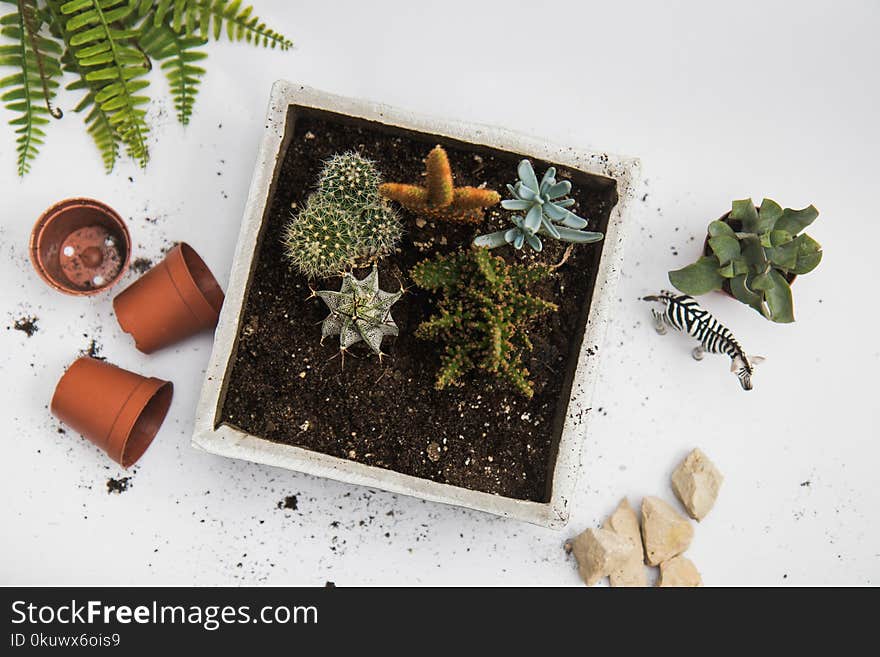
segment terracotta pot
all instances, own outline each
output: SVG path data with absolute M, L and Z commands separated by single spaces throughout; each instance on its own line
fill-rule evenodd
M 735 221 L 731 222 L 729 219 L 730 211 L 721 216 L 718 220 L 724 222 L 731 226 L 735 231 L 739 231 L 741 228 L 740 221 Z M 708 256 L 714 255 L 709 244 L 709 235 L 708 232 L 704 240 L 703 255 Z M 729 282 L 725 279 L 722 289 L 720 291 L 732 298 L 735 298 L 730 289 Z M 786 279 L 791 286 L 796 279 L 797 275 L 795 274 L 786 274 Z M 760 210 L 757 206 L 755 210 Z
M 43 280 L 59 291 L 73 295 L 94 295 L 112 287 L 127 271 L 131 250 L 131 239 L 126 225 L 117 212 L 100 201 L 84 198 L 75 198 L 62 201 L 47 209 L 36 222 L 30 237 L 29 252 L 34 267 Z
M 222 290 L 205 263 L 189 245 L 181 242 L 167 254 L 166 258 L 116 297 L 113 302 L 118 322 L 123 330 L 134 337 L 137 348 L 145 353 L 151 353 L 207 329 L 213 329 L 217 324 L 224 297 Z
M 134 464 L 148 448 L 165 418 L 173 396 L 173 385 L 169 382 L 154 378 L 148 378 L 89 357 L 83 357 L 74 362 L 68 369 L 57 384 L 51 404 L 51 411 L 56 417 L 105 451 L 115 461 L 126 468 Z

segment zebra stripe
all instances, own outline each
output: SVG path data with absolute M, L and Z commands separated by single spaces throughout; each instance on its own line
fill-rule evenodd
M 729 329 L 724 326 L 708 311 L 704 309 L 689 295 L 674 295 L 666 290 L 659 295 L 650 299 L 664 303 L 665 307 L 662 314 L 652 309 L 655 316 L 660 315 L 665 323 L 677 330 L 682 331 L 698 339 L 705 350 L 711 353 L 724 353 L 733 358 L 737 357 L 741 358 L 744 364 L 748 365 L 749 361 L 744 351 Z

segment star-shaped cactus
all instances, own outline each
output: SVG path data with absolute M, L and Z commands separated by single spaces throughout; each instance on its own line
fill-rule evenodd
M 360 281 L 350 273 L 345 273 L 340 291 L 313 291 L 313 295 L 323 299 L 331 313 L 322 323 L 322 340 L 329 336 L 340 335 L 340 349 L 343 353 L 350 347 L 360 341 L 365 342 L 374 353 L 382 358 L 381 343 L 386 335 L 398 336 L 398 327 L 391 316 L 390 309 L 403 295 L 404 289 L 394 293 L 382 291 L 379 286 L 378 269 L 374 266 L 369 275 Z
M 413 212 L 448 221 L 463 223 L 478 223 L 482 220 L 485 208 L 495 205 L 500 201 L 500 196 L 496 191 L 474 187 L 454 187 L 452 173 L 447 154 L 443 148 L 439 145 L 430 151 L 425 160 L 426 169 L 425 186 L 397 183 L 386 183 L 381 185 L 379 189 L 381 196 L 394 201 Z

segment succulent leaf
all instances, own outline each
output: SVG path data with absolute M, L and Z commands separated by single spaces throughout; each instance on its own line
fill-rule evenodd
M 694 296 L 721 289 L 724 279 L 719 272 L 719 263 L 716 257 L 705 256 L 681 269 L 669 272 L 668 277 L 671 283 L 678 289 L 686 294 Z
M 784 230 L 788 232 L 793 236 L 798 234 L 813 222 L 818 216 L 818 211 L 812 204 L 806 208 L 799 210 L 795 210 L 787 208 L 783 210 L 783 214 L 778 220 L 775 227 L 780 230 Z
M 736 234 L 729 224 L 720 220 L 715 220 L 710 223 L 708 227 L 708 233 L 710 237 L 726 236 L 735 237 Z
M 778 268 L 787 271 L 794 269 L 797 265 L 798 249 L 798 244 L 792 240 L 775 247 L 765 248 L 765 252 L 770 262 Z
M 795 266 L 791 269 L 791 273 L 799 275 L 808 273 L 817 267 L 822 258 L 822 246 L 807 234 L 800 234 L 794 241 L 797 247 L 797 258 Z
M 526 159 L 520 161 L 517 169 L 520 182 L 527 188 L 537 194 L 540 188 L 534 169 L 530 161 Z
M 779 246 L 792 241 L 792 234 L 784 230 L 775 229 L 768 233 L 770 242 L 769 246 Z
M 520 160 L 517 170 L 519 181 L 506 187 L 514 197 L 501 202 L 503 208 L 515 211 L 527 210 L 524 217 L 516 215 L 509 218 L 515 227 L 504 232 L 505 242 L 520 250 L 526 243 L 535 251 L 542 251 L 543 245 L 539 235 L 572 243 L 587 243 L 601 240 L 604 236 L 600 233 L 580 230 L 587 227 L 588 222 L 567 209 L 575 204 L 575 199 L 562 198 L 571 192 L 571 181 L 556 182 L 556 167 L 548 167 L 539 184 L 530 160 Z M 476 246 L 494 248 L 502 245 L 494 233 L 477 237 L 473 242 Z
M 741 221 L 744 231 L 751 232 L 755 232 L 758 219 L 758 213 L 751 199 L 733 200 L 730 216 L 730 220 Z
M 718 259 L 720 265 L 726 265 L 733 259 L 741 255 L 740 244 L 736 238 L 726 235 L 720 235 L 716 237 L 712 237 L 708 240 L 711 249 Z
M 772 284 L 765 290 L 764 295 L 769 311 L 769 318 L 773 321 L 779 323 L 789 323 L 794 321 L 793 306 L 792 295 L 790 285 L 780 272 L 772 268 L 769 273 Z
M 742 274 L 733 278 L 729 281 L 731 292 L 736 299 L 750 306 L 762 314 L 765 314 L 763 299 L 762 295 L 749 288 L 748 281 L 748 275 Z
M 765 233 L 774 229 L 777 221 L 783 214 L 783 210 L 781 206 L 774 201 L 764 198 L 758 212 L 758 219 L 754 229 L 755 233 Z

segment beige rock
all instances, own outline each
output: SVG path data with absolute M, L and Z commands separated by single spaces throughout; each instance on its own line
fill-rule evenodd
M 703 519 L 713 507 L 724 477 L 704 453 L 698 449 L 694 449 L 674 471 L 672 477 L 672 486 L 675 493 L 681 501 L 690 516 L 698 521 Z
M 644 498 L 642 502 L 642 532 L 647 560 L 650 565 L 658 565 L 685 551 L 689 546 L 693 537 L 693 528 L 688 520 L 680 515 L 672 506 L 658 498 L 650 496 Z
M 692 562 L 687 558 L 680 555 L 673 558 L 660 564 L 660 575 L 657 586 L 661 587 L 701 587 L 703 584 L 700 574 Z
M 629 558 L 632 550 L 631 541 L 610 530 L 591 528 L 578 535 L 571 544 L 571 550 L 577 560 L 581 577 L 588 586 L 596 584 L 601 578 L 621 569 Z
M 647 587 L 647 577 L 644 562 L 644 553 L 641 535 L 637 515 L 630 505 L 627 498 L 623 498 L 616 509 L 603 525 L 603 529 L 611 531 L 628 540 L 631 545 L 628 558 L 622 567 L 610 573 L 610 582 L 612 587 Z

